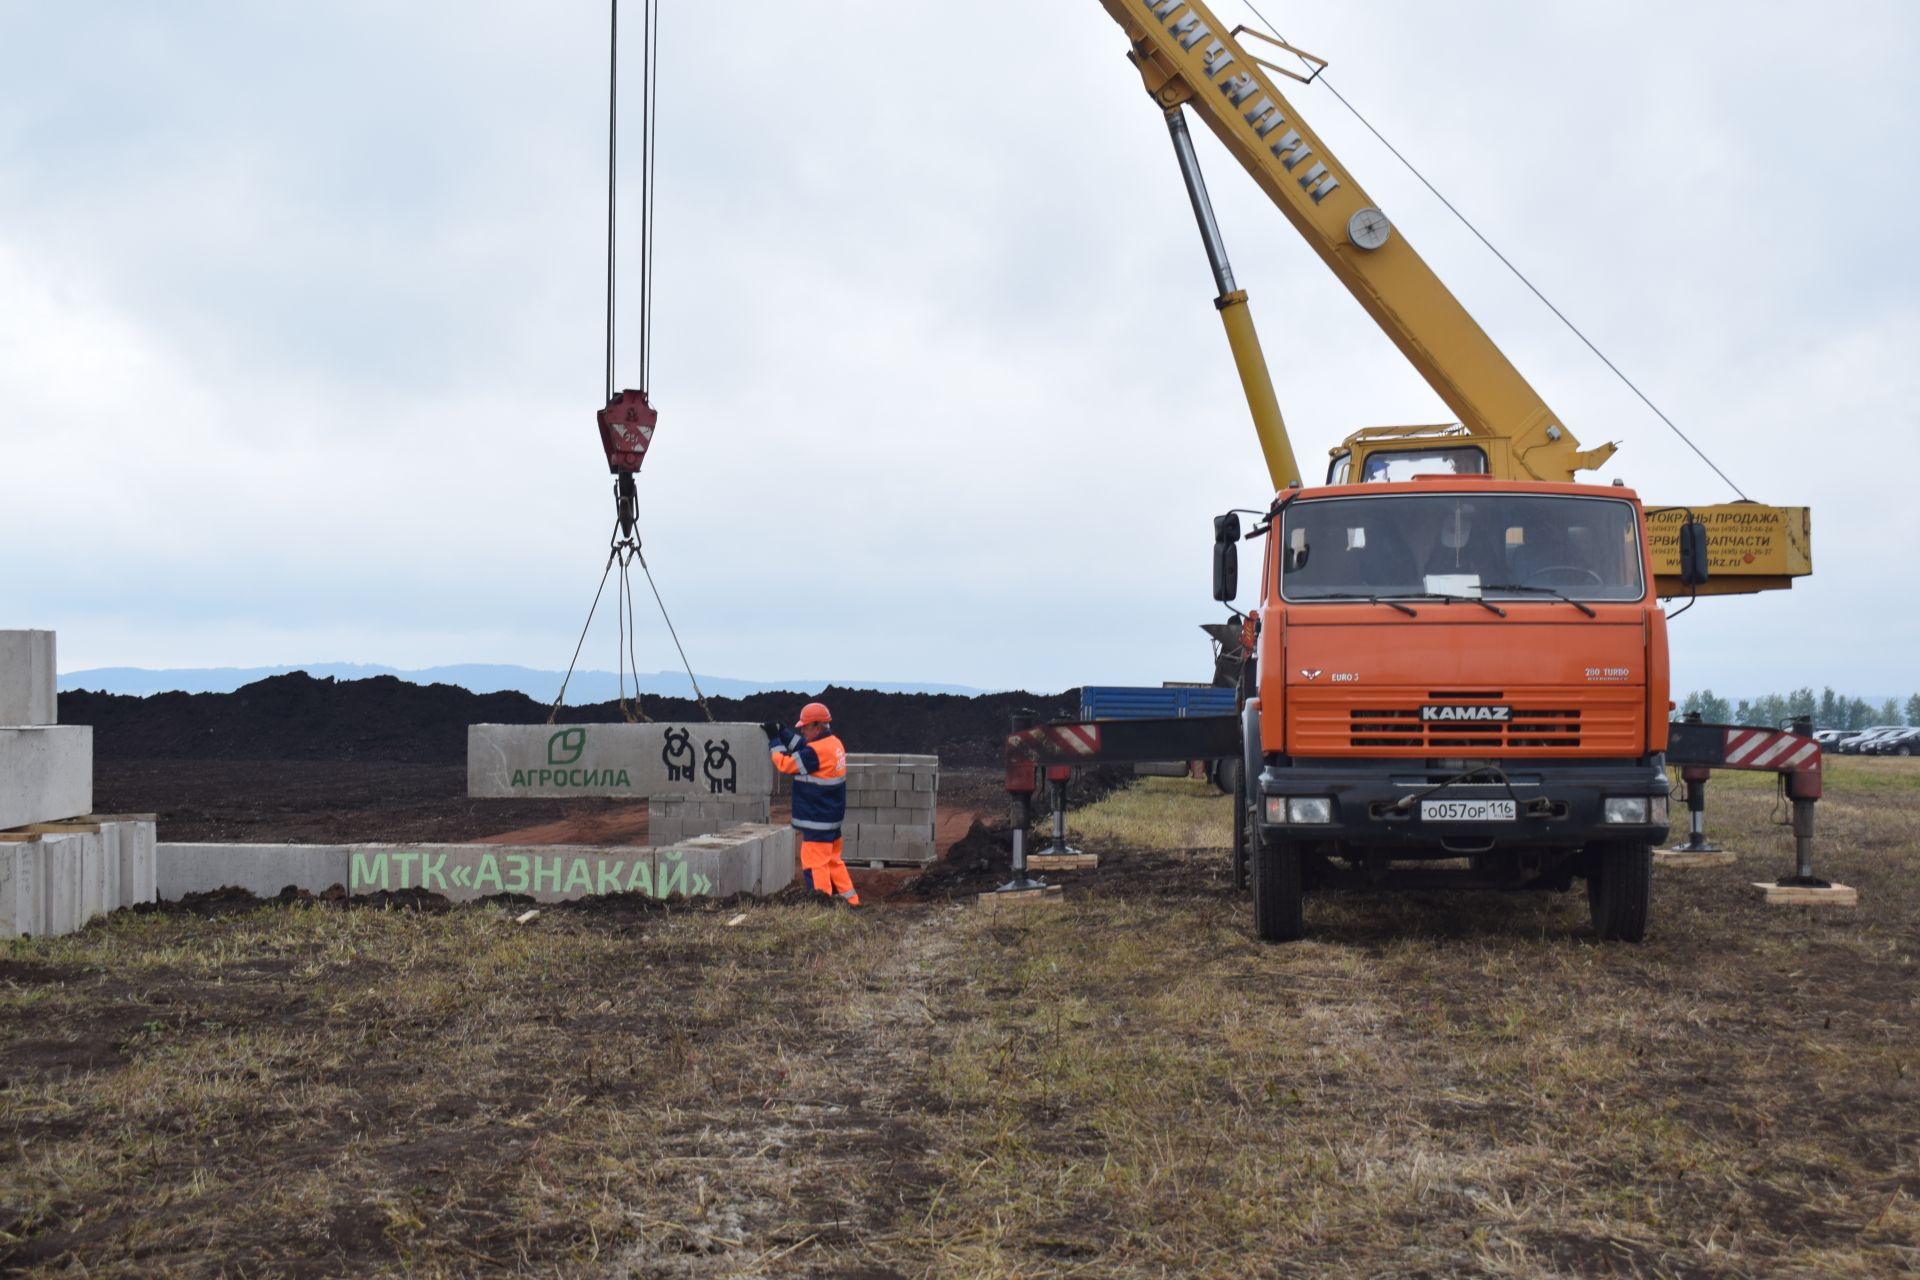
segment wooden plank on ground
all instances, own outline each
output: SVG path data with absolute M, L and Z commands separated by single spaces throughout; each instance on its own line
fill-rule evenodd
M 42 836 L 38 833 L 19 830 L 11 830 L 0 833 L 0 842 L 14 842 L 19 843 L 39 841 Z
M 1074 854 L 1031 854 L 1026 858 L 1029 869 L 1037 871 L 1073 871 L 1098 869 L 1099 861 L 1097 854 L 1078 853 Z
M 1063 888 L 1056 885 L 1037 889 L 1005 892 L 991 891 L 978 894 L 978 902 L 981 909 L 990 912 L 1017 912 L 1036 907 L 1060 903 L 1063 899 Z
M 1770 905 L 1817 905 L 1847 907 L 1857 907 L 1857 890 L 1837 882 L 1825 889 L 1800 886 L 1785 886 L 1757 881 L 1753 886 L 1762 892 L 1765 902 Z
M 1730 851 L 1721 850 L 1709 852 L 1690 852 L 1656 851 L 1654 855 L 1654 865 L 1658 867 L 1686 869 L 1723 867 L 1733 865 L 1737 859 L 1736 854 Z
M 99 834 L 102 828 L 97 822 L 69 821 L 32 824 L 15 829 L 33 834 Z

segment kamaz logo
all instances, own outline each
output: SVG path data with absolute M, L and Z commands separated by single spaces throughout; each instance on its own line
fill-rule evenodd
M 1511 706 L 1479 705 L 1424 705 L 1421 709 L 1421 721 L 1426 722 L 1481 722 L 1506 723 L 1511 721 L 1512 711 Z

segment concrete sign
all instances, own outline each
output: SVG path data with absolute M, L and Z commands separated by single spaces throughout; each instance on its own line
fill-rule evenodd
M 597 724 L 593 725 L 470 725 L 468 755 L 468 795 L 478 798 L 663 797 L 756 797 L 770 794 L 774 775 L 763 733 L 753 724 Z
M 663 848 L 633 847 L 450 845 L 282 845 L 160 844 L 158 891 L 163 900 L 233 886 L 267 898 L 289 887 L 319 894 L 338 884 L 354 895 L 421 889 L 458 903 L 501 894 L 523 895 L 546 903 L 631 892 L 651 898 L 772 894 L 786 887 L 794 878 L 796 850 L 791 828 L 757 824 L 738 826 Z

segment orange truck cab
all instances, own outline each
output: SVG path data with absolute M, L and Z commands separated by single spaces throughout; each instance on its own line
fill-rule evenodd
M 1645 933 L 1653 846 L 1668 832 L 1668 653 L 1665 617 L 1654 595 L 1643 506 L 1625 487 L 1452 476 L 1287 491 L 1276 500 L 1268 526 L 1241 738 L 1245 754 L 1237 852 L 1251 868 L 1257 932 L 1272 940 L 1299 937 L 1302 893 L 1328 883 L 1564 890 L 1584 879 L 1600 935 L 1635 941 Z

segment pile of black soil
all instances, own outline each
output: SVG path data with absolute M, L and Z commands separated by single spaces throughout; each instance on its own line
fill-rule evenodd
M 544 723 L 549 707 L 514 691 L 478 695 L 451 684 L 420 685 L 388 676 L 359 680 L 316 679 L 298 672 L 264 679 L 227 694 L 168 693 L 144 697 L 77 691 L 60 694 L 58 715 L 62 723 L 92 725 L 98 757 L 110 760 L 357 760 L 420 764 L 459 764 L 465 761 L 468 725 Z M 792 721 L 801 705 L 816 698 L 831 707 L 839 733 L 855 753 L 935 753 L 949 767 L 992 766 L 1002 761 L 1001 744 L 1015 710 L 1031 710 L 1047 720 L 1077 714 L 1078 691 L 1052 695 L 1012 692 L 977 696 L 888 693 L 830 687 L 817 695 L 778 692 L 709 700 L 716 719 L 733 722 Z M 655 720 L 689 722 L 706 718 L 695 701 L 649 697 L 642 706 Z M 561 708 L 559 719 L 567 723 L 608 723 L 623 719 L 616 703 Z
M 930 901 L 960 897 L 996 888 L 1011 878 L 1012 831 L 999 823 L 991 826 L 976 820 L 963 838 L 952 846 L 947 855 L 903 888 L 904 893 Z

